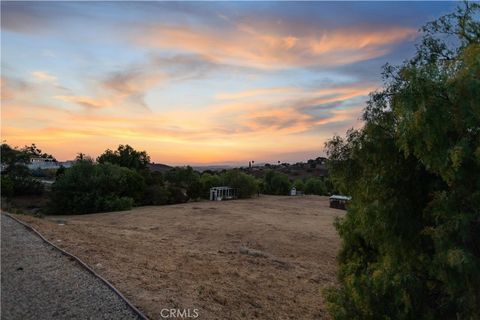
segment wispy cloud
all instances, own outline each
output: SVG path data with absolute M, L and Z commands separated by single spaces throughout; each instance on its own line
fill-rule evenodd
M 111 107 L 113 104 L 113 102 L 107 99 L 99 99 L 86 96 L 55 96 L 56 99 L 71 103 L 77 104 L 87 108 L 98 109 Z
M 260 88 L 243 91 L 239 92 L 225 93 L 219 93 L 214 97 L 219 100 L 236 100 L 245 98 L 249 98 L 259 96 L 282 95 L 289 95 L 299 93 L 300 89 L 296 87 L 275 87 L 273 88 Z
M 262 88 L 228 94 L 220 94 L 219 97 L 234 98 L 236 102 L 212 106 L 209 112 L 219 123 L 223 120 L 228 127 L 235 128 L 231 134 L 251 134 L 268 133 L 276 136 L 308 132 L 324 125 L 349 121 L 354 124 L 360 115 L 359 109 L 368 98 L 368 94 L 377 88 L 373 85 L 346 85 L 320 89 L 282 88 Z M 358 101 L 357 106 L 344 109 L 344 104 L 351 101 Z M 262 98 L 262 94 L 270 93 L 280 93 L 280 95 L 271 94 Z M 281 95 L 281 93 L 294 93 L 288 96 Z
M 57 82 L 57 77 L 53 75 L 52 75 L 47 71 L 34 71 L 31 73 L 34 78 L 39 81 L 53 83 L 51 84 L 56 84 Z
M 132 41 L 140 45 L 156 48 L 165 48 L 200 54 L 220 63 L 239 65 L 261 68 L 278 68 L 315 65 L 332 65 L 347 64 L 374 58 L 385 54 L 391 50 L 390 45 L 413 38 L 417 32 L 413 28 L 393 26 L 379 30 L 368 28 L 354 28 L 311 31 L 306 29 L 302 34 L 277 34 L 273 32 L 259 30 L 255 25 L 238 24 L 236 29 L 232 31 L 221 32 L 213 30 L 183 26 L 160 25 L 142 27 L 138 33 L 133 36 Z
M 107 89 L 114 91 L 122 96 L 130 96 L 142 94 L 160 82 L 166 79 L 166 75 L 161 72 L 145 72 L 144 70 L 134 69 L 128 69 L 123 71 L 111 73 L 102 81 L 102 85 Z
M 33 88 L 27 81 L 11 78 L 5 76 L 1 76 L 0 80 L 1 88 L 1 99 L 2 101 L 6 100 L 10 100 L 21 95 L 29 92 Z

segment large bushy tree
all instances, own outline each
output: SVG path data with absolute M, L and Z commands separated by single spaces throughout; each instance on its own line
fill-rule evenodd
M 219 177 L 224 185 L 234 188 L 236 191 L 236 196 L 239 198 L 249 198 L 258 192 L 258 187 L 256 179 L 252 176 L 241 171 L 237 169 L 231 169 L 233 170 L 228 170 Z
M 150 161 L 150 157 L 148 155 L 146 151 L 138 151 L 133 148 L 129 144 L 125 145 L 119 145 L 117 150 L 112 150 L 108 149 L 101 155 L 97 159 L 97 163 L 110 163 L 114 164 L 131 169 L 137 170 L 141 170 L 146 168 Z M 79 155 L 83 158 L 83 153 Z
M 335 319 L 480 319 L 480 28 L 478 3 L 466 3 L 455 12 L 425 26 L 423 38 L 414 57 L 399 67 L 386 66 L 384 90 L 372 94 L 363 116 L 365 124 L 361 130 L 350 130 L 345 138 L 335 137 L 327 143 L 331 178 L 339 191 L 352 196 L 346 217 L 336 224 L 343 242 L 339 258 L 339 286 L 327 292 L 328 309 Z
M 305 186 L 305 194 L 324 195 L 328 194 L 327 193 L 327 189 L 325 184 L 323 180 L 319 178 L 310 178 L 306 181 Z
M 267 194 L 281 195 L 285 195 L 289 194 L 290 189 L 291 185 L 288 175 L 274 170 L 270 170 L 265 174 L 264 181 L 264 189 L 263 191 Z
M 184 167 L 176 167 L 171 169 L 165 173 L 165 178 L 167 182 L 168 180 L 170 186 L 176 188 L 170 188 L 172 193 L 176 193 L 180 194 L 174 198 L 181 200 L 182 198 L 186 201 L 190 199 L 196 199 L 201 197 L 202 192 L 202 188 L 200 180 L 200 176 L 198 172 L 194 171 L 192 167 L 188 166 Z M 181 197 L 180 193 L 184 191 L 179 192 L 178 190 L 185 190 L 186 197 Z M 172 200 L 172 203 L 176 203 L 176 200 Z
M 216 174 L 207 173 L 203 172 L 200 178 L 200 182 L 202 186 L 201 196 L 207 199 L 209 199 L 210 193 L 210 188 L 215 187 L 221 186 L 222 184 L 220 176 Z
M 48 212 L 54 214 L 78 214 L 131 209 L 132 205 L 141 203 L 144 194 L 145 184 L 143 177 L 135 171 L 130 169 L 109 163 L 103 164 L 95 164 L 91 161 L 85 160 L 80 160 L 73 166 L 65 171 L 65 173 L 59 176 L 52 187 L 47 208 Z

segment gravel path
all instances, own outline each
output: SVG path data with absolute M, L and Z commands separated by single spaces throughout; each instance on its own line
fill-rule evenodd
M 131 319 L 140 319 L 123 300 L 122 300 L 101 281 L 84 269 L 75 261 L 63 255 L 43 241 L 33 233 L 12 219 L 1 214 L 1 319 L 8 319 Z

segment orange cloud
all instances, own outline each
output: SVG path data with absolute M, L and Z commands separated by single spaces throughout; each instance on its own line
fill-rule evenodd
M 262 98 L 260 94 L 271 91 L 267 88 L 255 89 L 234 93 L 219 95 L 220 97 L 241 99 L 245 97 L 258 97 L 244 102 L 239 102 L 214 106 L 209 112 L 218 122 L 223 121 L 225 125 L 236 129 L 231 132 L 243 138 L 248 135 L 258 136 L 263 134 L 278 137 L 301 133 L 307 133 L 314 129 L 327 124 L 341 124 L 346 123 L 357 124 L 362 109 L 358 107 L 341 109 L 342 104 L 353 99 L 357 101 L 363 98 L 367 100 L 368 94 L 377 88 L 372 85 L 355 85 L 326 88 L 317 90 L 308 90 L 297 88 L 283 88 L 279 90 L 275 88 L 270 88 L 272 92 L 295 92 L 295 94 L 287 99 L 283 96 L 277 98 L 269 96 Z M 362 105 L 362 102 L 357 102 Z
M 337 110 L 337 109 L 330 110 L 327 115 L 321 116 L 317 116 L 303 112 L 292 107 L 280 109 L 271 109 L 248 113 L 240 117 L 239 124 L 255 134 L 264 133 L 268 133 L 276 136 L 281 135 L 288 135 L 302 132 L 306 132 L 317 126 L 333 123 L 348 121 L 354 123 L 360 115 L 362 108 L 353 108 Z
M 96 109 L 111 107 L 113 104 L 113 102 L 107 99 L 102 99 L 94 98 L 86 96 L 55 96 L 56 99 L 61 100 L 67 102 L 78 104 L 87 108 L 91 108 Z
M 145 92 L 154 86 L 161 81 L 166 79 L 168 77 L 166 75 L 160 72 L 148 73 L 145 72 L 133 71 L 128 70 L 124 72 L 118 72 L 111 75 L 106 79 L 102 83 L 104 87 L 108 89 L 113 90 L 123 96 L 129 96 Z
M 240 92 L 230 93 L 220 93 L 215 96 L 216 99 L 221 100 L 234 100 L 253 97 L 259 96 L 272 95 L 281 95 L 299 93 L 300 89 L 296 87 L 276 87 L 274 88 L 261 88 L 248 90 Z
M 168 77 L 160 72 L 151 72 L 141 69 L 135 69 L 127 68 L 125 71 L 113 73 L 104 78 L 96 79 L 91 89 L 93 96 L 73 95 L 57 95 L 53 97 L 58 100 L 79 105 L 88 109 L 101 109 L 113 107 L 119 108 L 130 109 L 139 105 L 148 109 L 143 99 L 146 92 L 151 89 L 157 84 Z
M 348 86 L 332 88 L 323 89 L 319 90 L 314 93 L 314 97 L 309 103 L 319 105 L 339 101 L 343 101 L 351 99 L 356 97 L 363 96 L 368 96 L 369 93 L 376 90 L 378 88 L 375 86 Z
M 33 88 L 26 82 L 22 80 L 14 79 L 3 76 L 0 77 L 1 91 L 1 100 L 10 100 L 21 96 L 31 92 Z
M 276 134 L 290 134 L 305 131 L 315 124 L 314 116 L 299 112 L 296 108 L 284 108 L 282 109 L 273 109 L 257 111 L 248 113 L 240 117 L 240 124 L 253 132 L 267 131 Z
M 58 78 L 54 76 L 49 73 L 50 72 L 44 71 L 35 71 L 31 73 L 34 78 L 40 81 L 48 82 L 52 83 L 56 83 L 57 79 Z
M 15 90 L 12 90 L 11 86 L 9 86 L 8 80 L 7 78 L 2 76 L 0 81 L 1 89 L 1 97 L 2 101 L 12 99 L 15 95 Z
M 217 62 L 268 68 L 274 68 L 328 64 L 333 65 L 352 63 L 380 56 L 389 51 L 389 46 L 414 37 L 417 33 L 416 29 L 401 27 L 390 27 L 380 30 L 372 30 L 363 28 L 349 29 L 321 30 L 314 32 L 307 30 L 302 34 L 294 35 L 288 34 L 284 35 L 269 31 L 263 31 L 253 25 L 237 24 L 237 29 L 230 32 L 219 32 L 204 29 L 161 25 L 144 29 L 141 36 L 135 35 L 134 41 L 142 45 L 164 48 L 177 49 L 203 55 Z

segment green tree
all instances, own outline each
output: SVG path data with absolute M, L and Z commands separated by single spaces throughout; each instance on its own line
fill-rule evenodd
M 467 3 L 455 12 L 425 26 L 423 38 L 414 57 L 399 67 L 386 66 L 384 90 L 372 94 L 363 116 L 365 124 L 361 130 L 349 130 L 346 138 L 335 137 L 327 143 L 331 179 L 340 192 L 353 196 L 346 217 L 336 225 L 343 242 L 339 257 L 339 287 L 327 292 L 328 307 L 334 319 L 478 319 L 480 314 L 480 162 L 480 42 L 479 5 Z
M 147 151 L 138 151 L 133 148 L 127 144 L 128 145 L 119 145 L 116 151 L 108 149 L 101 155 L 97 159 L 98 163 L 107 163 L 115 164 L 119 166 L 139 171 L 145 169 L 150 162 L 150 158 L 146 152 Z M 84 154 L 80 153 L 77 158 L 81 160 L 84 158 Z
M 305 191 L 305 184 L 303 180 L 301 179 L 297 179 L 293 182 L 293 186 L 295 186 L 295 188 L 299 191 Z
M 29 162 L 30 158 L 27 154 L 21 151 L 16 148 L 13 148 L 9 145 L 5 143 L 4 142 L 1 146 L 1 162 L 4 167 L 5 165 L 5 170 L 3 171 L 8 171 L 8 167 L 17 164 L 21 163 L 25 164 Z
M 306 181 L 305 186 L 305 194 L 322 195 L 326 195 L 327 192 L 325 183 L 320 179 L 318 178 L 310 178 Z
M 199 177 L 198 173 L 194 171 L 192 167 L 187 166 L 185 167 L 175 167 L 169 170 L 165 174 L 165 180 L 174 185 L 186 188 L 192 183 L 198 179 Z
M 258 189 L 257 190 L 258 186 L 255 178 L 248 174 L 244 173 L 237 169 L 233 169 L 227 171 L 221 175 L 221 180 L 223 183 L 223 185 L 229 186 L 236 189 L 236 194 L 238 198 L 248 198 L 257 193 Z
M 8 172 L 5 176 L 9 178 L 12 184 L 13 188 L 12 196 L 27 195 L 40 195 L 44 192 L 44 188 L 43 184 L 39 181 L 32 177 L 31 172 L 25 165 L 21 164 L 17 164 L 9 167 Z
M 200 176 L 198 172 L 194 171 L 192 167 L 187 166 L 185 167 L 176 167 L 171 169 L 165 173 L 165 180 L 169 182 L 169 186 L 170 185 L 183 190 L 188 199 L 197 199 L 201 196 L 202 192 L 202 186 L 200 180 Z M 178 196 L 174 199 L 184 199 Z M 178 190 L 172 189 L 176 193 L 178 193 Z
M 170 185 L 167 187 L 168 195 L 168 204 L 174 204 L 187 202 L 189 199 L 188 195 L 184 192 L 184 189 L 174 185 Z
M 187 194 L 190 199 L 197 200 L 202 196 L 202 184 L 200 181 L 200 177 L 197 173 L 195 176 L 195 179 L 191 181 L 187 188 Z
M 134 203 L 138 203 L 142 200 L 145 187 L 145 183 L 143 178 L 140 174 L 133 170 L 108 163 L 102 164 L 95 164 L 90 160 L 79 161 L 73 166 L 65 170 L 64 174 L 59 176 L 52 187 L 47 207 L 47 211 L 54 214 L 80 214 L 106 211 L 125 210 L 130 209 Z
M 28 158 L 35 158 L 33 157 L 49 159 L 55 161 L 57 160 L 50 154 L 44 153 L 36 146 L 37 145 L 33 143 L 29 146 L 25 145 L 20 151 L 27 155 Z
M 156 171 L 152 171 L 148 169 L 144 169 L 139 172 L 145 180 L 146 188 L 141 201 L 141 205 L 160 205 L 167 204 L 168 200 L 169 194 L 165 185 L 164 177 L 163 173 Z
M 202 186 L 202 191 L 201 196 L 208 199 L 210 195 L 209 192 L 210 192 L 210 188 L 214 187 L 219 186 L 222 184 L 219 175 L 207 173 L 203 172 L 200 178 L 200 182 Z
M 164 205 L 169 203 L 169 199 L 171 198 L 170 192 L 169 192 L 167 187 L 161 184 L 149 184 L 146 188 L 142 202 L 143 205 Z
M 290 180 L 286 174 L 272 170 L 270 170 L 265 174 L 264 183 L 264 192 L 268 194 L 281 195 L 285 195 L 289 194 L 291 186 Z

